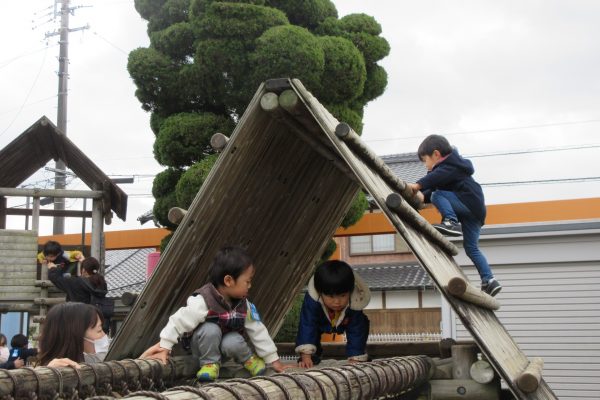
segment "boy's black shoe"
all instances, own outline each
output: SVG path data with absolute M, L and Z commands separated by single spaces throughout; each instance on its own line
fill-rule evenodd
M 462 229 L 460 223 L 449 219 L 444 219 L 440 224 L 433 224 L 434 228 L 444 235 L 451 236 L 462 236 Z
M 500 284 L 496 279 L 492 278 L 486 284 L 482 284 L 481 290 L 486 293 L 492 297 L 496 295 L 502 290 L 502 286 Z

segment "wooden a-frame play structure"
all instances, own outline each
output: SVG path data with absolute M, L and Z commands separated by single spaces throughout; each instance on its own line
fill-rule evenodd
M 492 365 L 518 399 L 557 399 L 542 377 L 536 363 L 528 360 L 493 312 L 500 306 L 498 301 L 472 286 L 452 256 L 457 254 L 457 248 L 433 229 L 413 208 L 414 201 L 408 194 L 404 182 L 394 176 L 346 124 L 340 124 L 297 80 L 275 79 L 261 85 L 223 150 L 219 158 L 171 240 L 156 269 L 112 343 L 108 358 L 115 360 L 138 355 L 158 340 L 158 335 L 170 315 L 185 303 L 186 297 L 206 281 L 209 264 L 219 248 L 227 244 L 244 245 L 253 256 L 257 272 L 250 295 L 269 330 L 276 332 L 296 295 L 307 282 L 315 264 L 357 193 L 362 189 L 368 191 L 425 268 Z M 517 382 L 524 372 L 538 377 L 537 384 L 526 392 Z

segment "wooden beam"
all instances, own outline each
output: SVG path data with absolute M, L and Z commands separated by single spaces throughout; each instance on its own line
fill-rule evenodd
M 440 357 L 440 349 L 439 342 L 433 341 L 431 342 L 402 342 L 380 343 L 368 343 L 366 352 L 373 358 L 389 357 L 390 355 L 399 356 L 408 356 L 418 354 L 433 357 Z M 322 344 L 324 358 L 343 359 L 347 358 L 345 351 L 345 343 L 326 342 Z M 295 355 L 295 343 L 277 343 L 278 353 L 282 355 Z
M 102 198 L 104 192 L 95 190 L 73 190 L 51 189 L 36 189 L 14 188 L 0 188 L 0 196 L 35 197 L 76 198 Z
M 210 142 L 211 146 L 215 151 L 219 152 L 223 150 L 226 146 L 229 141 L 229 137 L 228 137 L 222 133 L 215 133 L 211 138 Z
M 454 296 L 471 303 L 492 310 L 498 310 L 500 307 L 500 303 L 493 297 L 476 288 L 468 282 L 462 277 L 452 277 L 449 281 L 446 287 L 447 291 Z
M 67 210 L 41 209 L 40 208 L 39 212 L 39 216 L 69 217 L 78 218 L 86 217 L 84 218 L 92 218 L 92 211 Z M 33 215 L 33 209 L 23 209 L 9 208 L 5 211 L 7 215 L 22 216 L 29 216 Z
M 542 377 L 542 373 L 544 362 L 542 358 L 538 357 L 534 357 L 526 368 L 519 376 L 517 379 L 517 384 L 520 389 L 524 392 L 529 393 L 535 392 L 539 386 Z
M 0 196 L 0 229 L 6 229 L 6 225 L 7 205 L 7 200 L 4 196 Z
M 381 177 L 390 187 L 394 191 L 400 193 L 405 200 L 415 209 L 420 209 L 422 205 L 417 196 L 414 196 L 411 190 L 403 180 L 397 177 L 395 173 L 391 170 L 383 160 L 378 156 L 361 140 L 359 135 L 346 123 L 342 122 L 335 129 L 336 136 L 344 141 L 360 159 L 378 172 Z
M 439 232 L 428 222 L 417 213 L 405 200 L 399 193 L 390 193 L 385 200 L 385 202 L 388 208 L 396 213 L 417 230 L 425 235 L 447 253 L 451 255 L 457 255 L 459 251 L 457 247 L 446 238 Z

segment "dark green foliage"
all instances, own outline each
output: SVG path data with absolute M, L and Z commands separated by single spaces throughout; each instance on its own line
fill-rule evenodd
M 170 26 L 163 30 L 150 33 L 151 45 L 160 52 L 170 57 L 171 59 L 183 62 L 193 53 L 194 33 L 191 25 L 187 22 L 181 22 Z
M 376 62 L 382 59 L 388 55 L 390 50 L 389 43 L 383 38 L 379 36 L 375 36 L 364 32 L 347 33 L 345 36 L 350 39 L 361 52 L 365 59 L 365 63 L 368 65 Z
M 168 213 L 170 209 L 177 206 L 177 202 L 175 190 L 161 197 L 156 197 L 153 209 L 153 214 L 156 219 L 161 225 L 170 229 L 175 229 L 176 225 L 171 223 L 168 219 Z
M 258 38 L 256 50 L 250 56 L 252 70 L 255 82 L 260 82 L 270 78 L 289 77 L 298 77 L 309 90 L 316 91 L 321 85 L 321 79 L 324 69 L 324 52 L 317 38 L 304 28 L 291 25 L 272 27 Z
M 336 251 L 337 247 L 337 243 L 333 239 L 329 239 L 329 240 L 325 249 L 321 256 L 320 261 L 321 262 L 327 261 L 334 253 Z
M 381 36 L 381 27 L 373 18 L 362 14 L 354 14 L 338 19 L 337 10 L 331 0 L 135 0 L 135 8 L 147 20 L 151 44 L 149 48 L 133 50 L 129 55 L 128 70 L 137 87 L 136 94 L 144 110 L 151 111 L 150 125 L 156 136 L 154 155 L 161 164 L 171 167 L 157 176 L 153 190 L 156 201 L 154 211 L 159 223 L 171 227 L 166 218 L 169 207 L 189 205 L 206 177 L 213 158 L 209 142 L 211 136 L 218 131 L 230 134 L 261 82 L 269 78 L 286 77 L 298 78 L 339 120 L 349 123 L 358 134 L 362 133 L 362 118 L 364 106 L 383 92 L 387 82 L 385 71 L 375 63 L 389 53 L 389 45 Z M 358 202 L 353 209 L 351 221 L 361 213 L 355 209 L 366 202 Z
M 335 36 L 344 37 L 345 32 L 342 28 L 341 23 L 340 25 L 340 20 L 335 17 L 328 17 L 319 24 L 314 31 L 315 34 L 323 36 Z
M 278 343 L 295 342 L 298 329 L 299 321 L 300 317 L 300 313 L 305 293 L 300 293 L 295 299 L 290 309 L 287 313 L 285 317 L 282 325 L 274 339 L 275 342 Z
M 151 129 L 156 136 L 160 130 L 160 126 L 164 120 L 164 117 L 160 116 L 157 112 L 152 112 L 150 118 L 150 125 Z
M 361 54 L 355 46 L 348 40 L 340 37 L 324 36 L 319 38 L 319 40 L 325 56 L 325 62 L 322 82 L 327 84 L 322 86 L 320 91 L 314 94 L 323 102 L 328 103 L 342 103 L 353 99 L 359 96 L 363 93 L 364 85 L 366 78 L 366 70 L 364 60 Z
M 364 104 L 380 96 L 384 92 L 387 85 L 387 73 L 384 68 L 376 64 L 371 64 L 367 69 L 367 80 L 366 80 L 363 93 L 359 100 Z
M 158 111 L 166 114 L 170 114 L 170 110 L 175 109 L 183 103 L 183 99 L 180 98 L 177 86 L 178 68 L 167 56 L 152 48 L 139 48 L 129 53 L 128 66 L 129 72 L 137 87 L 136 96 L 142 104 L 142 108 L 147 111 Z
M 353 202 L 351 207 L 347 213 L 342 221 L 341 226 L 347 228 L 353 225 L 361 219 L 365 211 L 368 207 L 368 201 L 365 194 L 361 191 L 356 197 Z
M 163 254 L 168 244 L 172 238 L 174 234 L 174 232 L 170 232 L 169 234 L 164 237 L 161 241 L 160 246 L 160 252 Z
M 327 104 L 326 107 L 331 114 L 340 122 L 345 122 L 350 125 L 357 134 L 361 136 L 363 127 L 362 121 L 362 117 L 356 111 L 352 109 L 347 105 L 341 104 Z
M 153 16 L 159 13 L 162 7 L 168 0 L 135 0 L 134 5 L 136 10 L 144 19 L 149 20 Z
M 157 161 L 163 165 L 174 167 L 183 167 L 191 164 L 214 152 L 210 146 L 210 139 L 213 134 L 217 132 L 230 132 L 233 127 L 231 120 L 225 117 L 209 113 L 180 113 L 168 117 L 161 125 L 159 133 L 154 144 L 154 151 Z
M 214 3 L 219 2 L 218 0 L 192 0 L 191 6 L 190 10 L 193 17 L 201 17 L 206 11 L 209 6 Z M 262 6 L 265 5 L 265 0 L 231 0 L 226 3 L 241 3 L 258 5 Z
M 216 2 L 209 6 L 199 24 L 200 30 L 199 34 L 214 38 L 225 38 L 229 37 L 238 39 L 251 40 L 259 36 L 268 29 L 275 26 L 289 24 L 287 18 L 282 11 L 268 7 L 249 4 L 226 2 Z
M 284 11 L 292 24 L 302 26 L 312 30 L 320 24 L 326 17 L 333 17 L 337 18 L 338 14 L 334 4 L 329 0 L 267 0 L 267 5 Z
M 218 157 L 218 153 L 208 156 L 192 166 L 186 171 L 184 172 L 176 186 L 176 194 L 178 206 L 185 209 L 188 209 L 207 177 L 214 163 Z
M 360 33 L 361 32 L 376 36 L 382 33 L 381 25 L 371 16 L 365 15 L 367 14 L 350 14 L 343 17 L 339 20 L 339 25 L 342 30 L 348 32 Z
M 161 3 L 164 3 L 157 12 L 155 12 L 149 17 L 148 30 L 149 33 L 165 29 L 169 26 L 180 22 L 184 22 L 188 20 L 190 7 L 190 0 L 170 0 L 164 1 L 160 0 Z
M 183 173 L 181 169 L 168 168 L 164 170 L 156 175 L 153 182 L 152 192 L 153 198 L 162 197 L 170 193 L 173 193 L 177 183 L 181 177 Z

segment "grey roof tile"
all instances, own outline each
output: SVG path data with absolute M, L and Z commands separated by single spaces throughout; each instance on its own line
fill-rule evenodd
M 358 265 L 353 266 L 354 270 L 362 277 L 371 289 L 377 290 L 396 289 L 394 290 L 422 288 L 434 288 L 433 282 L 427 273 L 420 265 L 392 263 L 384 264 Z
M 381 156 L 381 158 L 395 174 L 395 175 L 406 182 L 410 183 L 415 182 L 422 177 L 426 175 L 427 171 L 423 163 L 419 159 L 417 153 L 403 153 L 401 154 L 396 154 Z
M 105 261 L 106 267 L 105 278 L 107 282 L 109 292 L 108 297 L 120 297 L 125 291 L 139 292 L 145 284 L 146 280 L 146 275 L 147 255 L 155 251 L 153 248 L 142 248 L 140 249 L 112 250 L 106 250 Z

